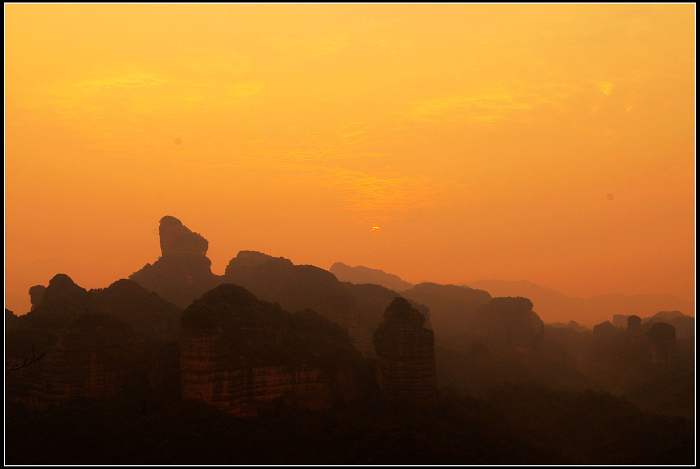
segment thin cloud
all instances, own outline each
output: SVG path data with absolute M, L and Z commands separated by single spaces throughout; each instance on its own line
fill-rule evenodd
M 576 87 L 572 85 L 560 84 L 554 84 L 534 86 L 524 83 L 517 82 L 496 88 L 486 88 L 467 94 L 455 94 L 428 100 L 417 101 L 410 104 L 408 114 L 410 119 L 422 121 L 460 120 L 470 122 L 491 122 L 508 118 L 512 118 L 518 114 L 526 114 L 542 104 L 552 105 L 561 108 Z
M 161 86 L 170 82 L 165 79 L 150 75 L 140 74 L 123 77 L 115 77 L 97 80 L 91 80 L 76 86 L 92 88 L 101 88 L 105 89 L 118 88 L 125 88 L 129 89 L 156 86 Z

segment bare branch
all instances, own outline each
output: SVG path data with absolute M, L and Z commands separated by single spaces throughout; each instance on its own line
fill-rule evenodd
M 11 364 L 8 362 L 6 362 L 6 368 L 6 372 L 17 370 L 27 367 L 40 360 L 45 356 L 47 352 L 43 353 L 37 357 L 35 357 L 33 343 L 32 345 L 32 359 L 25 358 L 23 363 L 20 365 L 13 365 L 9 368 L 7 368 Z

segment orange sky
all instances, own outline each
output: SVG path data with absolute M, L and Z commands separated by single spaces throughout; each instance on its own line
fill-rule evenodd
M 255 250 L 328 269 L 334 261 L 383 269 L 411 282 L 457 283 L 484 279 L 527 280 L 577 297 L 608 293 L 669 293 L 694 301 L 695 253 L 695 5 L 450 5 L 181 5 L 5 5 L 5 306 L 19 314 L 29 310 L 28 289 L 62 271 L 86 288 L 104 287 L 158 259 L 158 219 L 171 214 L 209 240 L 214 273 L 220 274 L 239 250 Z

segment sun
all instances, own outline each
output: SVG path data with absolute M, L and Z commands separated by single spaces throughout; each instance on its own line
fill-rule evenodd
M 379 226 L 373 226 L 372 229 L 372 233 L 375 234 L 379 234 L 381 230 Z

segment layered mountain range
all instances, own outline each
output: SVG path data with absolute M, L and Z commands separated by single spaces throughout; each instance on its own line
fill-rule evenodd
M 493 297 L 525 297 L 533 302 L 534 308 L 544 321 L 550 323 L 575 321 L 589 326 L 607 320 L 617 314 L 628 315 L 636 314 L 643 318 L 651 316 L 660 311 L 680 311 L 688 316 L 695 316 L 695 304 L 669 294 L 645 294 L 633 295 L 613 294 L 599 295 L 589 298 L 569 297 L 555 290 L 525 281 L 483 280 L 463 283 L 459 285 L 487 292 Z M 371 283 L 383 286 L 403 294 L 414 286 L 395 275 L 383 271 L 362 266 L 351 267 L 337 261 L 330 269 L 339 280 L 358 284 Z
M 387 273 L 378 269 L 373 269 L 363 266 L 352 267 L 340 262 L 336 262 L 331 266 L 330 270 L 339 280 L 356 284 L 376 284 L 395 291 L 404 291 L 414 286 L 410 283 L 402 280 L 399 276 Z
M 374 372 L 355 347 L 346 329 L 309 309 L 288 313 L 278 304 L 258 300 L 252 293 L 237 285 L 222 284 L 198 298 L 183 312 L 176 306 L 130 280 L 122 279 L 105 289 L 87 291 L 61 273 L 51 280 L 31 312 L 18 317 L 6 309 L 6 354 L 9 366 L 18 367 L 6 376 L 6 399 L 40 409 L 63 402 L 72 397 L 105 398 L 151 392 L 171 399 L 200 398 L 237 415 L 256 415 L 259 408 L 273 405 L 277 401 L 312 409 L 324 409 L 339 401 L 352 402 L 374 386 Z M 41 353 L 43 358 L 25 367 L 20 366 Z M 171 345 L 174 339 L 178 345 L 174 350 Z
M 148 264 L 130 276 L 135 282 L 184 308 L 206 292 L 223 283 L 240 285 L 252 292 L 255 296 L 265 301 L 278 302 L 283 309 L 290 311 L 310 309 L 348 329 L 354 343 L 361 352 L 371 355 L 370 333 L 367 329 L 363 312 L 358 308 L 355 298 L 330 272 L 311 265 L 294 265 L 289 259 L 277 258 L 256 251 L 242 251 L 230 261 L 222 277 L 211 272 L 211 262 L 207 256 L 208 242 L 202 236 L 190 230 L 174 217 L 166 216 L 161 219 L 159 230 L 162 255 L 152 264 Z
M 476 392 L 508 379 L 543 382 L 567 389 L 601 388 L 629 395 L 653 409 L 660 409 L 657 395 L 678 396 L 675 414 L 686 415 L 691 408 L 688 391 L 695 319 L 678 311 L 661 311 L 645 319 L 618 309 L 612 319 L 587 329 L 574 322 L 544 325 L 536 301 L 525 295 L 499 295 L 484 289 L 424 282 L 399 292 L 378 284 L 341 281 L 330 271 L 253 251 L 240 251 L 227 265 L 224 275 L 213 274 L 207 256 L 208 240 L 168 215 L 159 224 L 161 255 L 155 262 L 103 289 L 85 290 L 63 274 L 56 274 L 47 286 L 35 285 L 30 289 L 31 311 L 19 317 L 6 310 L 6 354 L 9 366 L 20 366 L 6 378 L 6 398 L 41 409 L 77 396 L 103 398 L 129 394 L 170 401 L 196 397 L 236 415 L 252 416 L 281 402 L 308 409 L 325 409 L 337 402 L 353 402 L 379 383 L 387 396 L 434 397 L 437 384 L 456 383 Z M 21 367 L 22 361 L 46 352 L 46 357 L 28 367 Z
M 149 357 L 164 343 L 178 336 L 181 309 L 132 281 L 124 279 L 115 282 L 107 288 L 88 291 L 77 285 L 67 275 L 57 274 L 51 280 L 29 313 L 17 317 L 6 310 L 6 323 L 5 344 L 6 358 L 11 366 L 22 364 L 24 360 L 45 352 L 45 357 L 31 366 L 14 371 L 6 377 L 6 398 L 11 401 L 20 401 L 38 408 L 44 408 L 53 403 L 63 402 L 72 396 L 100 397 L 104 398 L 125 392 L 129 385 L 147 379 Z
M 545 322 L 577 321 L 578 323 L 592 325 L 602 321 L 608 320 L 616 314 L 635 315 L 642 317 L 650 316 L 660 311 L 678 310 L 689 316 L 695 316 L 695 307 L 694 303 L 683 300 L 672 295 L 650 294 L 631 295 L 615 294 L 600 295 L 588 298 L 569 297 L 554 290 L 525 281 L 486 280 L 466 283 L 462 285 L 487 291 L 493 296 L 520 296 L 529 298 L 533 303 L 535 309 Z

